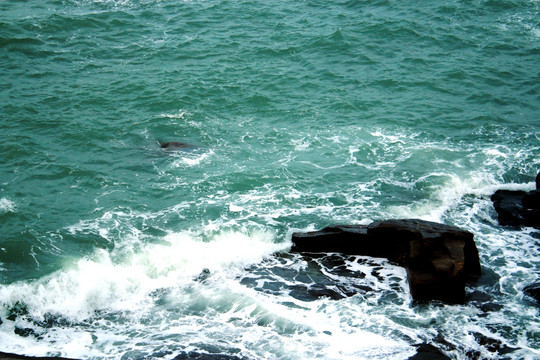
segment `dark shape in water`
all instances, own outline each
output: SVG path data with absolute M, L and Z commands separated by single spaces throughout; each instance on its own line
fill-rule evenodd
M 342 299 L 346 297 L 337 291 L 319 284 L 315 284 L 310 286 L 302 285 L 297 285 L 291 286 L 290 296 L 300 300 L 307 301 L 313 301 L 325 297 L 335 300 Z
M 34 357 L 10 353 L 0 352 L 0 360 L 20 360 L 24 359 L 29 360 L 76 360 L 76 359 L 57 357 Z
M 160 143 L 160 147 L 163 149 L 170 151 L 179 150 L 189 148 L 193 148 L 194 146 L 190 144 L 182 142 L 174 141 L 170 141 L 172 142 L 164 142 Z
M 450 358 L 442 353 L 439 349 L 432 345 L 428 344 L 419 344 L 414 346 L 417 347 L 417 354 L 416 354 L 406 360 L 450 360 Z
M 536 304 L 540 306 L 540 282 L 539 282 L 526 286 L 523 290 L 523 292 L 527 295 L 536 300 Z
M 495 209 L 498 215 L 498 220 L 500 225 L 521 227 L 520 226 L 532 227 L 540 229 L 540 190 L 535 190 L 527 192 L 523 191 L 497 190 L 491 197 Z
M 528 192 L 522 191 L 502 190 L 498 190 L 492 195 L 491 199 L 498 216 L 498 220 L 501 225 L 512 226 L 524 226 L 540 228 L 540 172 L 536 177 L 536 189 Z
M 330 227 L 314 232 L 292 234 L 292 252 L 337 252 L 352 255 L 359 255 L 386 258 L 406 268 L 412 297 L 416 301 L 440 300 L 449 303 L 465 303 L 465 285 L 467 281 L 479 276 L 481 272 L 478 252 L 472 233 L 452 226 L 415 219 L 406 219 L 402 220 L 389 220 L 375 222 L 367 226 L 357 225 L 349 225 Z
M 201 353 L 193 351 L 189 352 L 190 353 L 182 352 L 172 360 L 189 360 L 193 359 L 198 360 L 246 360 L 243 358 L 232 355 L 216 353 L 214 354 L 205 353 Z
M 490 352 L 495 353 L 502 355 L 510 353 L 518 349 L 513 348 L 506 345 L 501 341 L 487 336 L 483 334 L 477 332 L 473 332 L 472 334 L 479 345 L 483 346 L 485 348 Z
M 14 332 L 16 334 L 22 337 L 27 337 L 31 336 L 36 337 L 37 335 L 37 334 L 33 329 L 29 328 L 25 328 L 15 327 Z

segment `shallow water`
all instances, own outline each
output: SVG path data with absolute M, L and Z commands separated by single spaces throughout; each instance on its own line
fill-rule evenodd
M 537 231 L 499 227 L 489 196 L 498 188 L 532 190 L 540 165 L 540 47 L 539 6 L 537 1 L 445 1 L 434 4 L 385 1 L 155 1 L 67 1 L 20 2 L 8 0 L 0 3 L 0 121 L 3 137 L 0 149 L 0 351 L 99 359 L 171 358 L 183 352 L 221 353 L 248 359 L 404 359 L 415 353 L 413 343 L 432 342 L 454 359 L 533 359 L 540 356 L 538 309 L 522 292 L 523 287 L 538 280 L 540 266 Z M 384 260 L 333 255 L 314 259 L 288 254 L 292 233 L 339 223 L 366 224 L 379 219 L 412 217 L 452 224 L 474 232 L 484 273 L 478 284 L 468 288 L 469 302 L 462 306 L 412 304 L 404 270 Z M 343 296 L 314 298 L 308 287 L 322 282 Z M 159 142 L 180 141 L 194 145 L 180 151 L 163 151 Z M 343 277 L 335 266 L 356 278 Z

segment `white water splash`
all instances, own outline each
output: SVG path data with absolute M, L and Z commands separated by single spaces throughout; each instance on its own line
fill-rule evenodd
M 17 207 L 16 203 L 6 198 L 1 198 L 0 201 L 0 214 L 8 213 L 12 213 L 17 211 Z

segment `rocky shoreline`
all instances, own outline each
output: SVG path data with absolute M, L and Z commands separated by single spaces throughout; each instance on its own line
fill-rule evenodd
M 481 270 L 478 251 L 472 233 L 453 226 L 416 219 L 395 219 L 374 222 L 368 225 L 340 225 L 325 228 L 317 231 L 293 234 L 291 252 L 298 253 L 308 258 L 322 254 L 334 253 L 384 258 L 403 267 L 407 270 L 408 281 L 412 298 L 416 302 L 426 302 L 437 301 L 452 304 L 461 304 L 471 299 L 466 298 L 465 287 L 480 276 Z M 522 191 L 498 190 L 491 196 L 500 226 L 540 228 L 540 172 L 536 178 L 536 189 L 528 192 Z M 451 359 L 431 344 L 416 344 L 417 353 L 406 360 L 444 360 Z M 173 360 L 195 359 L 202 360 L 252 360 L 232 355 L 194 352 L 184 352 L 177 355 Z M 62 357 L 36 357 L 0 352 L 0 360 L 78 360 Z M 513 351 L 494 340 L 479 334 L 479 341 L 500 354 Z M 316 297 L 343 298 L 341 294 L 335 294 L 332 290 L 323 287 L 315 289 L 306 289 L 310 296 Z M 540 281 L 524 288 L 523 292 L 540 306 Z M 182 148 L 186 144 L 180 143 L 164 143 L 161 147 Z
M 405 360 L 448 360 L 450 359 L 434 346 L 425 344 L 414 345 L 417 349 L 417 354 Z M 182 353 L 171 360 L 248 360 L 246 359 L 232 355 L 222 354 L 213 354 L 194 352 L 187 353 Z M 33 357 L 8 353 L 0 352 L 0 360 L 79 360 L 75 359 L 58 357 Z

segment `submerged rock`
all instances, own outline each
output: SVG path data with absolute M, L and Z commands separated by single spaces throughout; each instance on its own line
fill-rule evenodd
M 367 226 L 359 225 L 350 225 L 330 227 L 314 232 L 292 234 L 292 252 L 337 252 L 353 255 L 359 255 L 386 258 L 406 268 L 412 297 L 416 301 L 440 300 L 450 303 L 463 303 L 465 299 L 465 284 L 469 279 L 479 276 L 481 272 L 478 253 L 472 233 L 452 226 L 415 219 L 377 221 Z
M 219 353 L 203 353 L 192 351 L 190 352 L 183 352 L 174 358 L 173 360 L 245 360 L 244 358 L 238 357 L 234 355 L 223 354 Z
M 472 334 L 478 344 L 482 346 L 490 352 L 493 353 L 498 353 L 498 355 L 504 355 L 512 352 L 518 350 L 515 348 L 513 348 L 506 345 L 500 340 L 493 338 L 477 332 L 473 332 Z M 475 356 L 471 356 L 471 358 L 476 358 Z
M 175 141 L 170 141 L 172 142 L 164 142 L 159 144 L 161 148 L 169 151 L 178 150 L 195 147 L 192 145 L 187 143 Z
M 317 300 L 321 298 L 329 298 L 335 300 L 344 299 L 346 295 L 342 295 L 340 292 L 322 285 L 315 284 L 310 286 L 302 285 L 297 285 L 291 286 L 290 296 L 303 301 L 312 301 Z
M 32 360 L 77 360 L 75 359 L 66 358 L 58 357 L 34 357 L 10 353 L 0 352 L 0 360 L 19 360 L 23 359 Z
M 540 172 L 536 178 L 536 189 L 528 192 L 524 191 L 498 190 L 492 195 L 491 199 L 498 216 L 498 220 L 501 225 L 512 226 L 523 226 L 540 228 Z
M 527 295 L 536 300 L 536 304 L 540 306 L 540 282 L 538 282 L 527 286 L 523 289 L 523 292 Z
M 414 346 L 417 347 L 417 354 L 416 354 L 406 360 L 450 360 L 450 358 L 442 353 L 439 349 L 432 345 L 428 344 L 419 344 Z

